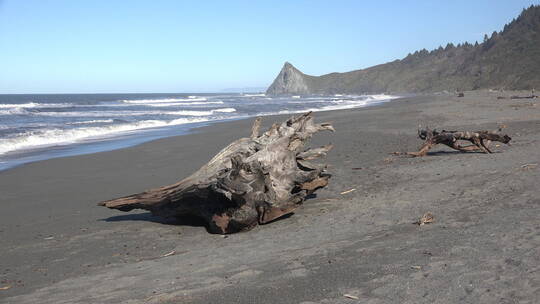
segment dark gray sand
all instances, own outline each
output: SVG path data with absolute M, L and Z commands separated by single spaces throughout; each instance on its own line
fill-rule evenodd
M 409 98 L 370 108 L 316 113 L 317 122 L 332 121 L 338 132 L 316 136 L 314 146 L 331 142 L 336 146 L 327 159 L 333 176 L 329 186 L 320 191 L 292 216 L 246 232 L 225 237 L 210 234 L 195 222 L 163 221 L 144 212 L 124 213 L 96 206 L 96 202 L 175 182 L 189 175 L 229 142 L 250 132 L 251 120 L 224 123 L 199 129 L 196 134 L 164 139 L 122 150 L 37 162 L 0 173 L 0 303 L 509 303 L 540 303 L 540 100 L 498 100 L 499 92 L 467 92 L 465 99 L 446 95 Z M 414 151 L 421 143 L 415 133 L 418 124 L 459 129 L 496 129 L 499 122 L 508 126 L 505 130 L 513 139 L 512 146 L 496 146 L 494 155 L 458 153 L 439 146 L 425 158 L 407 158 L 388 155 L 394 151 Z M 411 224 L 427 211 L 434 213 L 435 223 L 419 227 Z M 265 117 L 266 126 L 285 117 Z

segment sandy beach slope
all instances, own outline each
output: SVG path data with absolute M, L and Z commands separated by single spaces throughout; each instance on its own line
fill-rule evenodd
M 540 303 L 540 99 L 496 99 L 516 93 L 466 92 L 464 98 L 442 95 L 412 97 L 369 108 L 316 113 L 317 122 L 331 121 L 338 132 L 318 135 L 312 145 L 335 144 L 327 160 L 333 177 L 329 186 L 320 191 L 292 216 L 247 232 L 224 237 L 210 234 L 195 222 L 172 222 L 153 217 L 146 212 L 124 213 L 95 206 L 100 201 L 175 182 L 197 169 L 232 140 L 249 134 L 252 120 L 228 122 L 199 129 L 194 134 L 163 139 L 121 150 L 36 162 L 0 173 L 0 303 L 433 303 Z M 478 130 L 495 130 L 501 123 L 512 138 L 512 146 L 500 145 L 494 154 L 459 153 L 439 146 L 425 158 L 396 157 L 389 154 L 394 151 L 414 151 L 422 143 L 415 135 L 419 123 L 433 127 Z M 421 227 L 411 224 L 427 211 L 434 213 L 435 222 Z M 264 117 L 265 127 L 286 117 Z

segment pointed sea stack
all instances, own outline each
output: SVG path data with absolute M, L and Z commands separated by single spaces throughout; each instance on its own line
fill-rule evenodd
M 266 92 L 267 95 L 285 95 L 306 94 L 310 94 L 307 78 L 312 77 L 302 73 L 291 64 L 288 62 L 286 62 L 280 72 Z

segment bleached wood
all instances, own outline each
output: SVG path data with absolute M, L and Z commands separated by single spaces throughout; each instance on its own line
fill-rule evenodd
M 103 202 L 98 205 L 123 211 L 138 209 L 148 210 L 157 215 L 168 217 L 190 216 L 199 217 L 207 223 L 210 232 L 225 234 L 249 229 L 258 224 L 263 224 L 292 212 L 305 200 L 306 196 L 327 185 L 330 176 L 326 171 L 325 165 L 311 163 L 307 161 L 323 157 L 331 149 L 331 145 L 306 150 L 304 146 L 314 133 L 325 130 L 335 131 L 330 124 L 314 124 L 312 112 L 294 117 L 280 124 L 275 124 L 268 130 L 259 136 L 260 118 L 255 120 L 250 138 L 238 139 L 222 150 L 201 168 L 190 176 L 177 183 L 128 196 Z

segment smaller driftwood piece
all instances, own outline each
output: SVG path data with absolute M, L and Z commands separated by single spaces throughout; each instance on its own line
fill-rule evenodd
M 430 149 L 439 144 L 445 145 L 453 149 L 464 152 L 476 152 L 493 153 L 489 148 L 491 142 L 495 141 L 510 145 L 509 143 L 511 139 L 508 135 L 502 135 L 495 131 L 479 131 L 475 132 L 463 131 L 451 131 L 443 130 L 439 132 L 435 129 L 425 128 L 427 129 L 419 129 L 418 134 L 419 138 L 425 141 L 418 152 L 397 152 L 394 154 L 403 155 L 407 155 L 415 157 L 425 156 Z M 462 145 L 461 142 L 467 142 L 471 145 Z
M 327 185 L 330 176 L 326 171 L 326 165 L 309 162 L 325 155 L 333 147 L 330 145 L 306 150 L 304 146 L 314 133 L 325 130 L 335 131 L 329 123 L 318 124 L 314 123 L 312 113 L 308 113 L 291 118 L 280 124 L 275 124 L 263 134 L 259 134 L 261 119 L 256 118 L 250 137 L 238 139 L 222 150 L 204 166 L 190 176 L 177 183 L 128 196 L 99 203 L 99 205 L 123 211 L 138 209 L 150 210 L 155 215 L 167 217 L 197 217 L 206 222 L 209 232 L 223 234 L 247 230 L 259 224 L 267 223 L 284 215 L 292 213 L 311 193 Z

